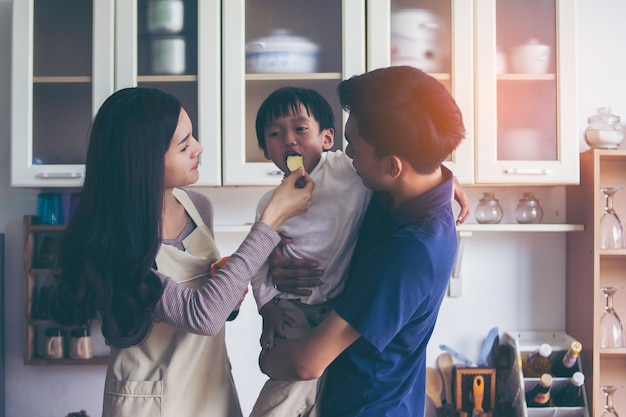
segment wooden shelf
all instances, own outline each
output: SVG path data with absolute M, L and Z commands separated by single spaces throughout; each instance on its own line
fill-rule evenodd
M 61 234 L 65 229 L 65 225 L 55 225 L 39 224 L 36 216 L 24 216 L 23 226 L 24 230 L 24 278 L 25 282 L 24 289 L 24 364 L 40 366 L 55 365 L 100 365 L 108 363 L 108 356 L 95 356 L 89 359 L 72 359 L 67 357 L 60 359 L 50 359 L 43 357 L 41 352 L 36 349 L 44 344 L 36 339 L 41 336 L 44 328 L 61 327 L 51 319 L 35 317 L 35 309 L 34 298 L 41 286 L 41 276 L 53 274 L 57 269 L 53 267 L 38 268 L 35 264 L 38 241 L 38 235 Z M 101 321 L 95 318 L 91 320 L 91 325 L 98 325 Z

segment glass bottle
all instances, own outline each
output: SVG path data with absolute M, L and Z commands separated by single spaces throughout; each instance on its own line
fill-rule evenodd
M 503 215 L 503 210 L 493 192 L 483 192 L 483 198 L 480 199 L 475 212 L 475 217 L 478 223 L 485 224 L 495 224 L 501 222 Z
M 543 211 L 538 201 L 532 192 L 524 192 L 515 210 L 515 217 L 517 222 L 521 224 L 528 224 L 541 223 L 543 215 Z
M 545 343 L 538 348 L 528 354 L 522 365 L 523 376 L 527 378 L 531 377 L 539 377 L 546 373 L 551 374 L 551 361 L 552 349 L 550 345 Z
M 552 371 L 552 375 L 558 377 L 570 377 L 578 370 L 577 363 L 577 359 L 579 355 L 582 350 L 582 345 L 579 341 L 575 340 L 570 343 L 570 345 L 568 349 L 561 360 L 554 363 Z
M 552 396 L 554 405 L 558 407 L 569 407 L 584 406 L 583 386 L 585 378 L 583 372 L 575 372 L 569 380 L 563 385 L 555 389 L 554 390 Z
M 541 376 L 537 384 L 530 390 L 526 394 L 526 402 L 528 407 L 548 407 L 553 406 L 553 402 L 551 398 L 551 390 L 553 378 L 549 373 L 545 373 L 541 375 Z

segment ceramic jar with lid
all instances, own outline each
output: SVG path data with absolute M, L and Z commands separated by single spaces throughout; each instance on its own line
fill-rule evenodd
M 503 214 L 503 210 L 493 192 L 483 192 L 483 198 L 480 199 L 475 212 L 475 217 L 478 223 L 483 224 L 497 224 L 502 220 Z
M 620 117 L 611 113 L 611 107 L 599 107 L 595 115 L 588 117 L 588 126 L 585 132 L 585 140 L 588 145 L 593 148 L 614 149 L 618 147 L 622 142 L 624 138 L 624 130 L 620 122 Z
M 172 34 L 179 33 L 183 30 L 184 22 L 184 4 L 183 0 L 149 0 L 147 6 L 147 29 L 150 34 Z
M 246 53 L 246 71 L 250 73 L 299 73 L 316 72 L 318 63 L 319 47 L 317 44 L 304 37 L 291 34 L 288 30 L 282 29 L 278 29 L 271 32 L 267 35 L 256 38 L 247 43 L 245 47 Z
M 515 218 L 518 223 L 523 224 L 532 224 L 541 223 L 543 216 L 543 212 L 542 208 L 532 192 L 524 192 L 522 197 L 519 201 L 515 211 Z

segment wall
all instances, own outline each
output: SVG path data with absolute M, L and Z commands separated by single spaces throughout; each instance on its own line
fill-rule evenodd
M 434 365 L 440 343 L 448 344 L 473 360 L 477 357 L 481 341 L 491 327 L 498 326 L 501 332 L 512 329 L 561 329 L 565 327 L 565 235 L 558 233 L 530 234 L 496 234 L 475 233 L 467 242 L 462 269 L 463 293 L 460 298 L 446 298 L 429 349 L 429 363 Z M 84 409 L 92 416 L 99 416 L 105 366 L 51 367 L 23 366 L 22 351 L 23 346 L 22 219 L 23 214 L 34 214 L 37 194 L 40 190 L 9 188 L 10 122 L 10 59 L 0 59 L 0 232 L 5 234 L 6 262 L 4 312 L 5 345 L 6 401 L 0 408 L 0 415 L 41 417 L 46 416 L 65 416 L 69 412 Z M 611 106 L 615 114 L 626 116 L 626 78 L 623 73 L 624 58 L 621 40 L 626 39 L 626 27 L 622 23 L 626 10 L 626 3 L 621 0 L 567 0 L 577 2 L 578 12 L 578 128 L 580 145 L 587 118 L 600 106 Z M 244 412 L 248 412 L 264 379 L 257 367 L 257 349 L 260 323 L 252 298 L 247 297 L 240 318 L 227 326 L 229 350 Z M 235 224 L 251 220 L 256 201 L 265 189 L 259 188 L 203 189 L 216 204 L 216 224 Z M 534 189 L 546 212 L 546 220 L 561 221 L 565 216 L 563 187 Z M 0 56 L 9 58 L 11 50 L 11 0 L 0 0 Z M 495 193 L 505 207 L 505 211 L 509 217 L 524 188 L 497 188 Z M 221 235 L 216 236 L 223 254 L 233 252 L 242 237 L 236 234 Z M 468 188 L 474 206 L 485 190 L 478 188 Z

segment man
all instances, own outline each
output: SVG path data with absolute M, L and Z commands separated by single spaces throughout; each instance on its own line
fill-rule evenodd
M 456 255 L 456 232 L 451 203 L 453 175 L 441 163 L 458 145 L 465 134 L 461 114 L 454 100 L 440 83 L 420 70 L 410 67 L 390 67 L 359 75 L 340 83 L 338 90 L 341 106 L 350 113 L 344 129 L 348 146 L 346 151 L 364 184 L 375 192 L 364 218 L 344 292 L 334 302 L 334 311 L 306 337 L 287 341 L 262 352 L 260 359 L 261 369 L 272 378 L 279 380 L 317 379 L 328 367 L 327 380 L 321 402 L 321 416 L 424 416 L 426 347 L 432 333 Z

